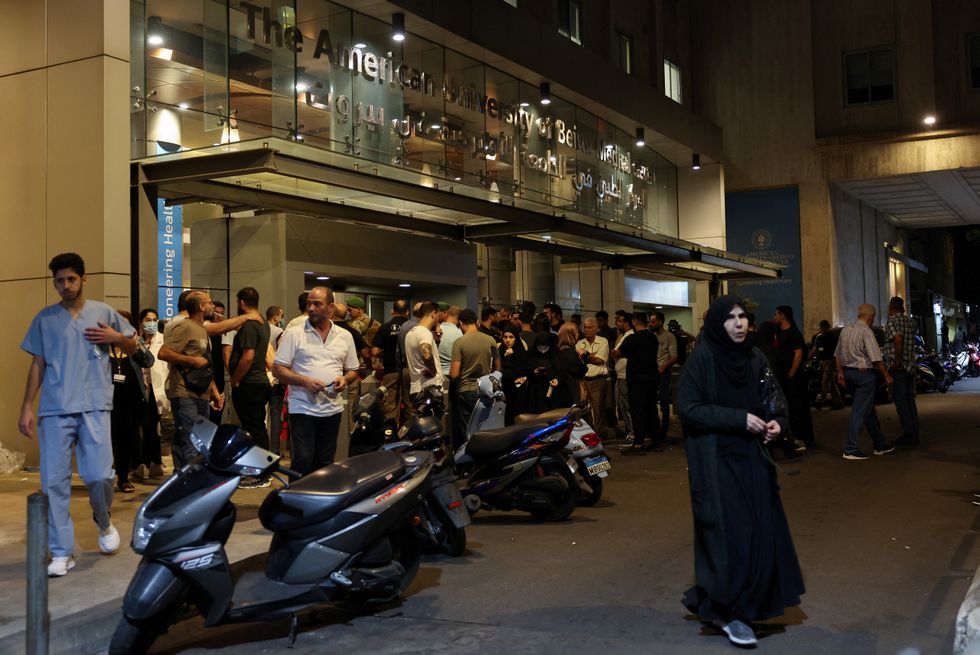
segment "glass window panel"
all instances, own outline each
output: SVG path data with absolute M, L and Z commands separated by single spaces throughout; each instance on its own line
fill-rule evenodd
M 576 0 L 570 0 L 569 5 L 569 35 L 572 41 L 578 44 L 582 44 L 580 27 L 581 25 L 581 4 Z
M 352 93 L 352 76 L 349 68 L 336 60 L 338 47 L 349 49 L 356 42 L 352 35 L 352 11 L 330 2 L 298 2 L 297 7 L 297 25 L 302 35 L 303 45 L 297 56 L 297 138 L 310 145 L 334 151 L 355 154 L 352 139 L 351 97 Z M 318 50 L 318 43 L 325 29 L 330 38 L 329 44 L 324 41 Z M 336 63 L 330 63 L 333 56 Z
M 630 74 L 632 73 L 631 64 L 631 54 L 632 46 L 631 37 L 620 32 L 618 36 L 619 46 L 619 66 L 625 73 Z

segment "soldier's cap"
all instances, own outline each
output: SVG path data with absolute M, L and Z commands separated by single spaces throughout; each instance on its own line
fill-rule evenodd
M 365 303 L 363 299 L 355 296 L 351 296 L 346 299 L 346 303 L 349 308 L 353 308 L 362 309 L 365 307 Z
M 443 301 L 439 301 L 437 304 L 439 311 L 447 311 L 450 309 L 451 305 L 447 302 Z

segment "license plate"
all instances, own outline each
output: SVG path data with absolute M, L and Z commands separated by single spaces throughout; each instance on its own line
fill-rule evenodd
M 587 458 L 583 461 L 589 475 L 595 475 L 601 472 L 607 471 L 611 469 L 611 464 L 606 456 L 600 455 L 595 457 Z

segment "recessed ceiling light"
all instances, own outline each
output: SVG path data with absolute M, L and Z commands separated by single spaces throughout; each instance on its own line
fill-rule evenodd
M 520 105 L 520 107 L 526 107 L 530 106 L 530 103 L 525 101 L 519 103 Z
M 317 276 L 316 280 L 328 280 L 331 278 L 328 276 Z
M 163 37 L 157 34 L 152 34 L 147 37 L 147 43 L 152 46 L 158 46 L 163 45 L 164 41 Z
M 361 42 L 354 44 L 354 48 L 359 49 L 363 49 L 367 47 L 368 46 L 364 43 Z
M 453 178 L 455 182 L 456 181 L 461 181 L 463 177 L 457 176 Z
M 409 283 L 400 283 L 398 286 L 402 288 L 407 288 L 411 287 L 411 284 Z
M 541 239 L 548 241 L 552 240 L 552 236 L 548 234 L 542 235 Z
M 936 117 L 933 115 L 928 115 L 923 119 L 923 123 L 928 126 L 933 126 L 936 122 Z
M 435 123 L 431 125 L 431 129 L 436 130 L 437 130 L 441 129 L 442 125 L 441 123 Z
M 189 108 L 189 104 L 185 102 L 181 102 L 183 103 L 179 103 L 178 107 L 181 109 L 187 109 Z
M 308 275 L 312 275 L 315 273 L 312 271 L 304 271 L 304 274 Z
M 309 89 L 309 85 L 304 82 L 300 82 L 295 85 L 296 91 L 300 92 L 304 92 L 308 90 Z

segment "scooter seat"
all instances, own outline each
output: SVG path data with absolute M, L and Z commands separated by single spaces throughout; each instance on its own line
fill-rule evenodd
M 507 450 L 518 444 L 535 431 L 546 426 L 548 422 L 536 422 L 519 425 L 514 425 L 496 429 L 480 431 L 473 435 L 466 444 L 466 453 L 475 456 L 496 454 Z
M 259 517 L 263 526 L 272 531 L 292 530 L 328 520 L 348 506 L 388 485 L 406 471 L 401 455 L 387 451 L 379 451 L 356 456 L 324 467 L 308 475 L 286 488 L 279 489 L 269 494 L 260 507 Z
M 517 425 L 533 422 L 554 422 L 564 417 L 568 412 L 570 408 L 558 408 L 539 414 L 524 413 L 515 417 L 514 424 Z

